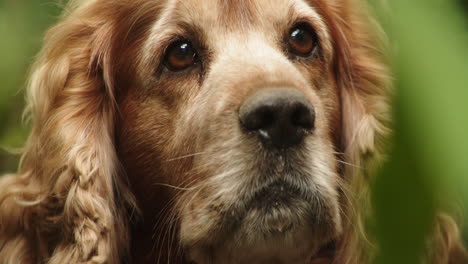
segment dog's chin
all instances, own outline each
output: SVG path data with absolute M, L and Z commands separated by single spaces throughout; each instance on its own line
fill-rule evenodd
M 192 247 L 188 248 L 188 258 L 192 264 L 222 263 L 231 264 L 239 264 L 243 263 L 262 264 L 270 263 L 281 264 L 327 264 L 332 263 L 334 255 L 334 245 L 332 236 L 326 237 L 317 234 L 313 227 L 308 226 L 304 224 L 299 226 L 291 225 L 286 228 L 281 227 L 277 223 L 255 230 L 258 222 L 251 222 L 251 226 L 244 229 L 239 229 L 229 238 L 214 244 L 208 247 Z M 243 221 L 246 225 L 248 221 Z M 290 223 L 292 221 L 284 220 Z
M 212 263 L 276 263 L 281 264 L 310 263 L 314 260 L 329 260 L 327 255 L 323 256 L 321 248 L 333 238 L 333 228 L 325 223 L 330 222 L 319 218 L 320 213 L 315 210 L 325 210 L 316 206 L 311 200 L 312 194 L 280 181 L 261 189 L 248 199 L 239 201 L 236 208 L 225 218 L 222 231 L 218 236 L 217 242 L 207 247 L 194 247 L 189 249 L 189 257 L 192 262 L 197 264 Z M 315 261 L 311 263 L 323 263 Z

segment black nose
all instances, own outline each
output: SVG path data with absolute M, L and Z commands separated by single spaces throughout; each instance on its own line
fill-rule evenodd
M 243 127 L 248 131 L 256 133 L 261 138 L 264 143 L 268 143 L 277 148 L 283 149 L 295 146 L 299 144 L 303 141 L 305 135 L 313 130 L 315 121 L 315 112 L 313 107 L 303 94 L 294 89 L 286 88 L 271 88 L 269 89 L 263 89 L 253 95 L 244 102 L 239 111 L 240 121 Z

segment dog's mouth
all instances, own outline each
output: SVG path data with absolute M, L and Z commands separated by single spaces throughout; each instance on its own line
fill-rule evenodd
M 274 260 L 278 263 L 300 263 L 307 260 L 306 264 L 329 264 L 333 258 L 334 252 L 333 244 L 326 244 L 336 237 L 337 231 L 333 217 L 334 209 L 326 194 L 314 180 L 314 172 L 305 168 L 297 157 L 283 156 L 287 160 L 279 166 L 276 158 L 268 159 L 267 164 L 258 167 L 256 173 L 249 182 L 244 184 L 238 193 L 232 195 L 232 202 L 227 205 L 217 212 L 215 231 L 210 233 L 206 240 L 186 245 L 190 252 L 190 259 L 205 263 L 207 257 L 217 259 L 217 254 L 221 255 L 225 254 L 229 255 L 232 263 L 269 263 L 264 261 Z M 239 257 L 236 252 L 243 252 Z
M 267 210 L 270 208 L 282 206 L 287 206 L 292 203 L 296 199 L 307 199 L 301 190 L 298 186 L 294 186 L 290 184 L 280 180 L 273 183 L 261 189 L 255 193 L 250 201 L 248 207 L 260 210 Z
M 295 186 L 283 181 L 277 181 L 257 191 L 247 203 L 244 219 L 244 223 L 257 226 L 261 226 L 263 230 L 259 230 L 264 234 L 273 235 L 283 234 L 293 230 L 303 225 L 307 225 L 311 217 L 311 209 L 309 196 L 306 191 L 302 190 L 299 186 Z
M 237 228 L 249 228 L 254 225 L 257 231 L 265 235 L 275 235 L 282 234 L 300 227 L 303 228 L 308 225 L 314 225 L 316 216 L 312 196 L 311 192 L 298 184 L 294 184 L 282 180 L 278 180 L 259 189 L 250 196 L 240 200 L 235 207 L 227 217 L 226 221 L 231 223 L 230 227 Z
M 279 175 L 269 182 L 252 189 L 247 195 L 239 195 L 234 203 L 224 211 L 219 212 L 218 228 L 206 242 L 188 246 L 190 252 L 189 259 L 204 264 L 207 259 L 217 259 L 217 255 L 229 254 L 232 263 L 269 263 L 264 261 L 274 260 L 278 263 L 300 263 L 307 260 L 306 264 L 328 264 L 333 261 L 334 253 L 334 243 L 327 243 L 337 237 L 331 218 L 331 210 L 325 199 L 305 174 L 292 170 L 285 170 L 286 174 Z M 240 256 L 232 252 L 243 252 Z

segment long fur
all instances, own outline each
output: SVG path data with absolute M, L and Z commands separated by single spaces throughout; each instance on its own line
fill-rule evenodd
M 126 251 L 128 236 L 125 207 L 134 203 L 123 179 L 118 177 L 118 165 L 113 144 L 113 132 L 115 107 L 111 82 L 107 80 L 110 69 L 108 54 L 112 45 L 106 37 L 112 32 L 111 24 L 104 19 L 102 10 L 97 10 L 93 2 L 88 2 L 73 10 L 57 25 L 49 31 L 42 50 L 34 67 L 27 94 L 28 110 L 33 126 L 32 132 L 26 145 L 19 174 L 2 177 L 0 184 L 0 258 L 3 263 L 39 263 L 45 260 L 49 263 L 118 263 Z
M 139 44 L 140 38 L 134 36 L 136 30 L 141 35 L 148 29 L 144 26 L 153 21 L 159 11 L 158 5 L 150 1 L 89 0 L 70 3 L 62 20 L 47 33 L 43 48 L 36 61 L 27 91 L 27 112 L 32 124 L 32 130 L 24 150 L 18 174 L 3 176 L 0 180 L 0 262 L 8 264 L 29 263 L 122 263 L 128 251 L 130 211 L 138 210 L 119 165 L 114 144 L 114 133 L 117 110 L 115 84 L 118 66 L 122 66 L 121 52 L 125 45 L 132 47 Z M 336 0 L 332 1 L 310 1 L 326 17 L 334 42 L 334 72 L 342 103 L 342 147 L 345 161 L 357 167 L 346 167 L 344 171 L 344 210 L 349 219 L 345 224 L 343 237 L 339 243 L 334 263 L 347 264 L 370 263 L 376 249 L 372 238 L 367 235 L 365 224 L 370 215 L 369 187 L 372 182 L 372 169 L 358 169 L 372 167 L 384 158 L 384 143 L 390 133 L 390 116 L 391 78 L 384 61 L 384 49 L 375 42 L 379 31 L 357 0 Z M 460 242 L 458 229 L 451 217 L 442 214 L 437 220 L 431 242 L 431 264 L 465 263 L 466 254 Z M 123 17 L 129 22 L 123 23 Z

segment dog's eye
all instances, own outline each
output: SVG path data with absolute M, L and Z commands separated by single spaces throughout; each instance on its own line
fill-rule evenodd
M 310 27 L 306 25 L 301 24 L 292 28 L 289 34 L 287 43 L 289 51 L 295 55 L 303 57 L 307 57 L 311 55 L 315 49 L 316 45 L 316 36 Z
M 173 43 L 168 47 L 166 52 L 164 61 L 167 68 L 172 71 L 180 71 L 185 69 L 195 64 L 197 55 L 195 50 L 193 46 L 189 41 L 185 40 L 181 40 Z

